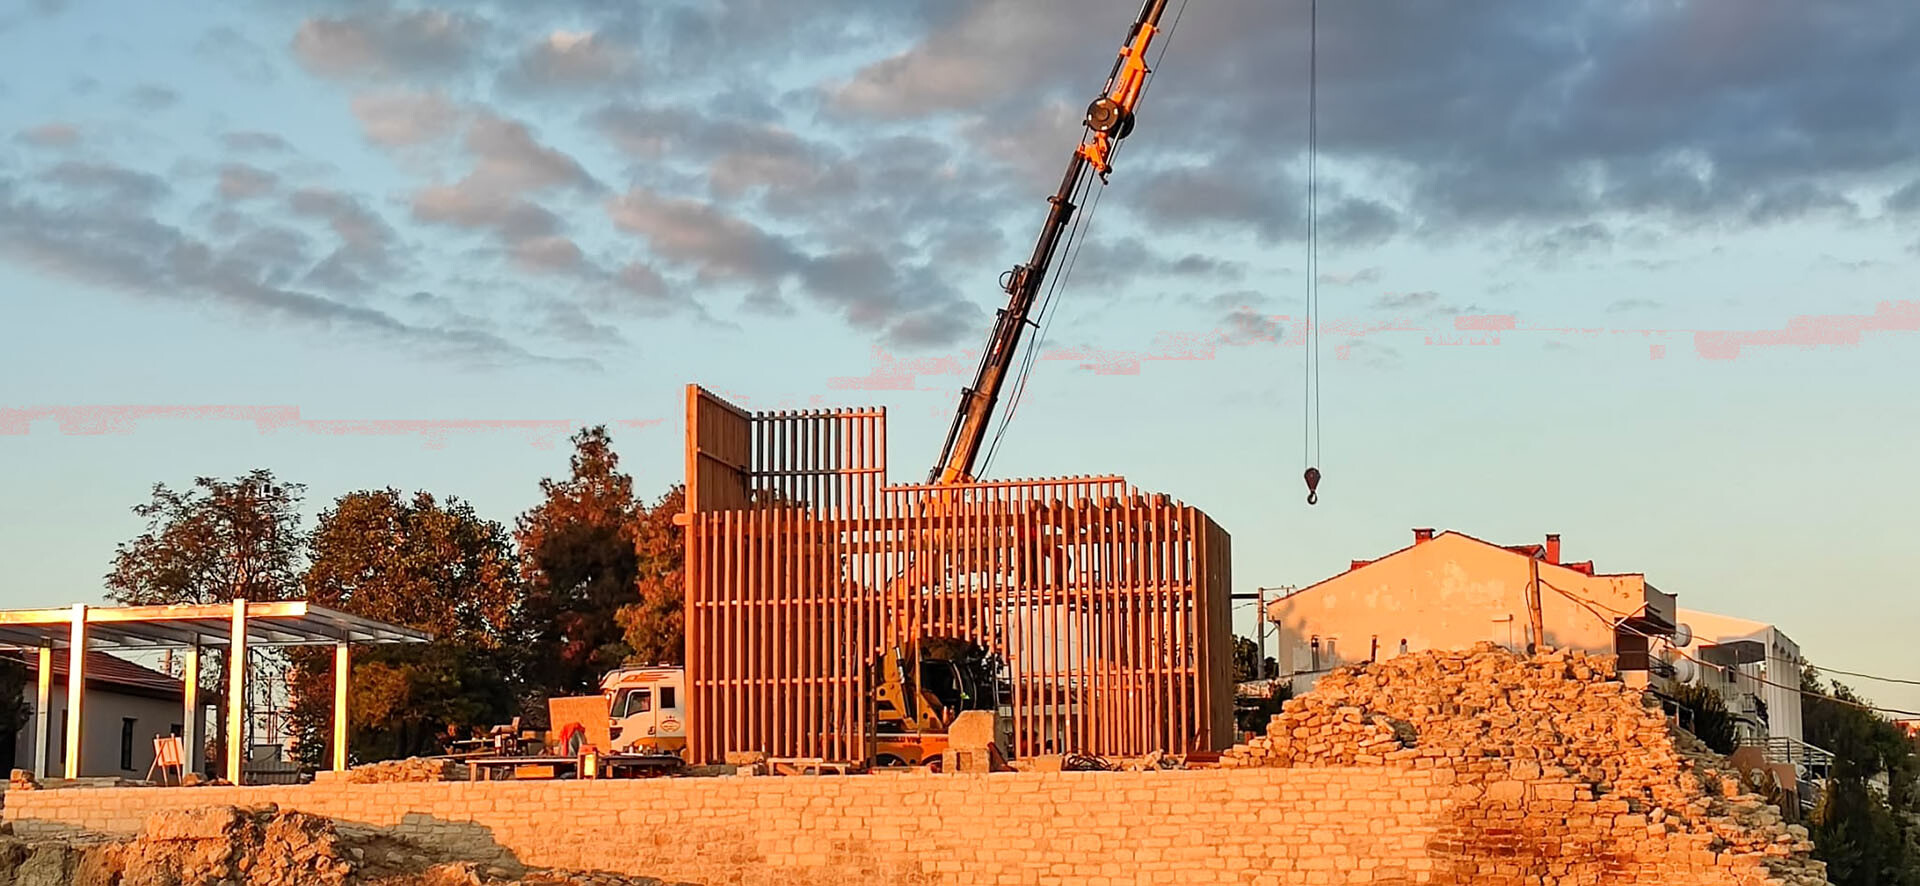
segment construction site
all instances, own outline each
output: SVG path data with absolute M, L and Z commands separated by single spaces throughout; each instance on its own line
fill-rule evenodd
M 890 452 L 887 407 L 852 403 L 757 412 L 683 377 L 683 505 L 674 513 L 684 656 L 607 669 L 597 690 L 550 697 L 531 715 L 448 741 L 449 753 L 366 761 L 352 745 L 359 657 L 437 640 L 402 615 L 307 599 L 112 606 L 79 603 L 0 611 L 0 646 L 37 674 L 4 806 L 0 884 L 168 884 L 1083 884 L 1184 883 L 1550 886 L 1826 886 L 1830 878 L 1807 826 L 1836 758 L 1803 739 L 1798 650 L 1769 626 L 1714 628 L 1640 576 L 1562 560 L 1558 534 L 1542 545 L 1501 546 L 1418 528 L 1412 545 L 1306 588 L 1236 594 L 1233 535 L 1203 509 L 1111 473 L 1008 479 L 985 476 L 984 461 L 1029 370 L 1039 316 L 1081 230 L 1076 215 L 1111 175 L 1183 3 L 1144 0 L 1083 123 L 1030 254 L 1001 277 L 1004 298 L 926 477 L 892 477 L 888 466 L 921 454 Z M 333 683 L 321 766 L 250 757 L 259 694 L 278 678 L 247 666 L 261 650 L 316 663 Z M 1732 710 L 1735 752 L 1714 750 L 1687 699 L 1724 670 L 1724 693 L 1772 700 Z M 1234 611 L 1258 600 L 1254 644 L 1234 636 Z M 205 654 L 225 661 L 217 698 L 203 698 Z M 1323 475 L 1311 458 L 1298 496 L 1317 506 Z M 135 721 L 178 720 L 147 749 Z M 167 656 L 156 675 L 110 656 Z M 1096 466 L 1111 460 L 1092 442 L 1074 456 Z M 119 727 L 120 767 L 92 762 L 109 756 Z

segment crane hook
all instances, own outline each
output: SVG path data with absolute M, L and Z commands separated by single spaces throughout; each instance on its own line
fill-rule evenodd
M 1310 506 L 1317 504 L 1317 490 L 1321 477 L 1321 472 L 1315 467 L 1308 467 L 1305 472 L 1304 477 L 1309 493 L 1306 501 Z

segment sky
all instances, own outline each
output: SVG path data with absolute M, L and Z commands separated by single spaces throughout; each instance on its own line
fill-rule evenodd
M 389 486 L 459 496 L 504 523 L 537 501 L 539 479 L 564 472 L 571 430 L 605 423 L 640 488 L 656 495 L 680 480 L 684 385 L 698 382 L 751 409 L 887 406 L 894 479 L 926 475 L 1003 296 L 995 281 L 1026 254 L 1137 0 L 548 0 L 542 4 L 301 0 L 223 3 L 0 0 L 0 607 L 98 601 L 114 549 L 143 528 L 130 511 L 154 486 L 263 468 L 305 485 L 309 516 L 346 491 Z M 1910 639 L 1920 611 L 1913 564 L 1920 378 L 1920 8 L 1904 0 L 1616 0 L 1326 3 L 1318 12 L 1318 249 L 1306 246 L 1309 10 L 1304 0 L 1193 0 L 1178 17 L 1139 116 L 1042 325 L 1040 357 L 987 476 L 1116 474 L 1204 509 L 1233 535 L 1236 590 L 1307 584 L 1410 542 L 1410 527 L 1454 529 L 1511 545 L 1563 533 L 1568 558 L 1646 576 L 1686 606 L 1778 624 L 1817 664 L 1920 679 Z M 1920 688 L 1853 682 L 1880 703 L 1920 711 Z M 1325 474 L 1318 506 L 1307 506 L 1300 474 L 1310 457 Z M 1318 341 L 1318 422 L 1306 402 Z

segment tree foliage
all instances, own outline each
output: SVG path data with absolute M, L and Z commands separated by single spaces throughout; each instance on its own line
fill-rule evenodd
M 635 537 L 644 508 L 634 494 L 632 478 L 620 470 L 608 431 L 602 425 L 575 433 L 570 475 L 566 479 L 541 481 L 543 500 L 519 518 L 515 532 L 528 588 L 527 609 L 534 631 L 530 641 L 533 658 L 528 676 L 532 685 L 551 694 L 594 692 L 603 673 L 619 665 L 632 653 L 616 613 L 635 600 L 640 558 Z
M 653 505 L 636 514 L 634 542 L 636 557 L 636 601 L 621 607 L 617 614 L 633 664 L 679 664 L 684 662 L 684 547 L 682 530 L 673 519 L 685 509 L 685 490 L 677 485 Z
M 437 752 L 436 741 L 450 727 L 462 733 L 512 717 L 521 689 L 515 657 L 528 634 L 519 568 L 506 530 L 501 524 L 478 517 L 470 505 L 451 496 L 443 504 L 424 491 L 408 497 L 393 488 L 344 494 L 321 516 L 312 537 L 309 568 L 302 583 L 308 599 L 317 604 L 426 631 L 434 636 L 430 644 L 357 648 L 352 667 L 349 745 L 358 759 L 378 759 Z M 330 742 L 333 681 L 330 650 L 297 654 L 291 715 L 302 762 L 319 765 Z
M 1848 686 L 1836 682 L 1824 685 L 1817 670 L 1808 665 L 1802 676 L 1802 719 L 1804 740 L 1835 753 L 1826 788 L 1813 813 L 1811 831 L 1817 858 L 1827 862 L 1829 879 L 1836 886 L 1915 886 L 1920 883 L 1920 825 L 1915 825 L 1920 806 L 1915 790 L 1920 771 L 1913 740 L 1891 721 L 1862 706 L 1868 703 Z
M 130 542 L 118 546 L 106 582 L 110 599 L 129 605 L 227 602 L 234 599 L 275 600 L 291 597 L 298 585 L 304 538 L 298 509 L 306 487 L 277 480 L 270 470 L 257 470 L 230 481 L 200 476 L 186 491 L 155 484 L 148 502 L 133 507 L 133 513 L 147 521 L 147 530 Z
M 1670 695 L 1676 703 L 1687 709 L 1690 719 L 1687 724 L 1694 735 L 1709 747 L 1720 754 L 1732 754 L 1738 746 L 1734 719 L 1726 707 L 1721 692 L 1711 687 L 1688 682 L 1672 689 Z
M 1264 668 L 1257 668 L 1256 663 L 1260 659 L 1258 645 L 1249 638 L 1236 635 L 1233 639 L 1233 657 L 1232 662 L 1233 678 L 1236 683 L 1246 682 L 1257 679 L 1257 673 L 1264 673 L 1269 679 L 1277 675 L 1277 663 L 1273 657 L 1269 656 L 1260 663 Z

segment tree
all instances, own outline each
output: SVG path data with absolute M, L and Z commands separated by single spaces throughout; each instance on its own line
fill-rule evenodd
M 535 630 L 531 640 L 530 685 L 547 694 L 594 693 L 604 672 L 620 665 L 632 652 L 617 614 L 621 607 L 634 602 L 640 569 L 636 533 L 644 507 L 634 496 L 631 477 L 620 472 L 610 437 L 603 426 L 580 430 L 572 439 L 575 448 L 568 479 L 541 481 L 544 500 L 519 518 L 515 532 L 528 589 L 528 613 Z
M 1728 711 L 1720 692 L 1711 687 L 1690 683 L 1681 685 L 1671 691 L 1672 700 L 1689 711 L 1691 732 L 1711 749 L 1721 754 L 1731 754 L 1738 748 L 1734 720 Z
M 349 742 L 359 760 L 374 760 L 436 752 L 435 741 L 450 726 L 459 732 L 511 718 L 521 691 L 513 656 L 527 636 L 519 567 L 507 532 L 501 524 L 478 517 L 469 504 L 451 496 L 443 504 L 424 491 L 409 498 L 392 488 L 343 494 L 320 518 L 311 539 L 309 567 L 302 583 L 309 600 L 317 604 L 426 631 L 434 637 L 429 644 L 376 647 L 357 651 L 352 668 Z M 331 651 L 309 650 L 295 655 L 291 719 L 303 764 L 319 767 L 330 742 L 333 682 Z
M 1236 635 L 1233 639 L 1233 678 L 1236 683 L 1251 681 L 1257 679 L 1257 673 L 1263 673 L 1269 678 L 1277 676 L 1277 662 L 1270 656 L 1266 657 L 1257 669 L 1256 662 L 1259 658 L 1259 648 L 1252 639 Z
M 189 489 L 177 490 L 156 483 L 148 502 L 132 507 L 133 513 L 147 521 L 146 532 L 116 548 L 112 569 L 105 578 L 109 599 L 128 605 L 225 603 L 234 600 L 285 600 L 297 591 L 304 541 L 299 510 L 305 486 L 278 480 L 269 470 L 258 469 L 229 481 L 200 476 Z M 202 692 L 219 699 L 229 666 L 223 651 L 210 650 L 210 666 L 203 671 Z M 219 705 L 206 759 L 217 760 L 224 750 L 228 709 Z
M 621 607 L 616 617 L 624 632 L 624 641 L 631 650 L 630 661 L 637 664 L 679 664 L 684 662 L 684 536 L 674 517 L 685 510 L 685 494 L 683 486 L 675 486 L 650 508 L 638 513 L 634 533 L 637 574 L 637 601 Z
M 1869 709 L 1868 703 L 1850 688 L 1837 682 L 1824 686 L 1818 671 L 1808 664 L 1802 675 L 1802 718 L 1804 739 L 1835 754 L 1826 787 L 1812 815 L 1811 835 L 1816 846 L 1815 857 L 1827 862 L 1829 879 L 1835 886 L 1913 886 L 1920 883 L 1920 846 L 1914 818 L 1919 811 L 1914 782 L 1920 771 L 1912 740 L 1892 722 Z M 1884 793 L 1873 782 L 1882 774 L 1887 784 Z

